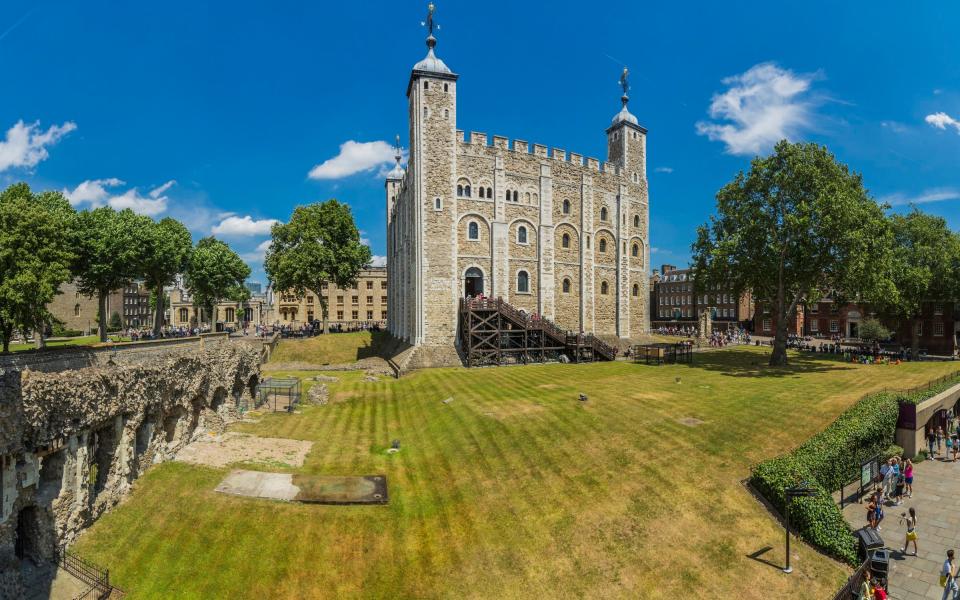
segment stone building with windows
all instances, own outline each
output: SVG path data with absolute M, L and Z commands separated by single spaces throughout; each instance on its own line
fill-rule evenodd
M 608 159 L 604 162 L 558 148 L 458 129 L 457 98 L 458 77 L 436 56 L 431 14 L 428 18 L 427 56 L 413 67 L 407 88 L 410 146 L 407 169 L 397 168 L 386 177 L 388 301 L 392 311 L 388 329 L 394 336 L 416 346 L 452 346 L 457 340 L 459 298 L 481 294 L 506 301 L 519 309 L 551 319 L 564 329 L 626 339 L 648 331 L 648 189 L 646 171 L 646 130 L 628 109 L 626 69 L 621 80 L 624 89 L 620 109 L 605 130 Z
M 68 282 L 60 285 L 59 292 L 47 307 L 54 318 L 63 323 L 65 329 L 78 331 L 88 334 L 97 330 L 98 300 L 96 296 L 90 297 L 80 292 L 74 282 Z M 150 292 L 140 283 L 135 282 L 125 287 L 114 291 L 106 296 L 106 315 L 109 324 L 115 314 L 119 315 L 123 328 L 136 328 L 151 327 L 153 314 L 150 304 Z
M 371 267 L 361 271 L 354 286 L 343 290 L 332 284 L 326 285 L 321 291 L 327 302 L 329 324 L 346 328 L 369 327 L 385 327 L 388 320 L 388 300 L 387 271 L 385 267 Z M 298 326 L 322 320 L 322 311 L 319 299 L 310 291 L 300 298 L 289 292 L 275 292 L 273 305 L 266 323 L 270 325 Z
M 714 329 L 727 329 L 751 326 L 753 317 L 753 301 L 749 291 L 738 295 L 731 289 L 719 285 L 710 290 L 697 290 L 692 269 L 677 269 L 674 265 L 662 264 L 659 271 L 655 270 L 651 280 L 651 293 L 650 298 L 651 324 L 652 328 L 669 327 L 698 327 L 700 311 L 710 309 Z

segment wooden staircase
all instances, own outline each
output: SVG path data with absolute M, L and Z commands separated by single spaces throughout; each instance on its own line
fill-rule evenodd
M 617 350 L 591 334 L 574 334 L 560 328 L 553 322 L 542 317 L 529 315 L 500 299 L 464 299 L 460 302 L 460 342 L 468 367 L 475 366 L 534 363 L 560 360 L 562 355 L 574 362 L 590 362 L 598 360 L 612 360 L 616 358 Z

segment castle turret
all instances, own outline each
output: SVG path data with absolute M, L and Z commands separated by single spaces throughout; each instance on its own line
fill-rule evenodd
M 613 117 L 611 126 L 606 130 L 608 141 L 608 156 L 607 160 L 621 168 L 631 183 L 639 183 L 646 178 L 646 163 L 645 159 L 647 130 L 638 123 L 638 119 L 628 110 L 629 94 L 628 69 L 624 68 L 620 81 L 623 92 L 621 97 L 622 109 Z
M 456 83 L 458 78 L 435 53 L 436 45 L 434 15 L 435 7 L 432 1 L 428 6 L 428 16 L 424 24 L 428 30 L 426 57 L 413 67 L 407 91 L 410 119 L 410 133 L 409 182 L 419 210 L 418 224 L 414 232 L 414 247 L 418 249 L 417 263 L 414 268 L 414 288 L 420 292 L 414 300 L 413 339 L 414 344 L 453 345 L 457 321 L 457 288 L 450 283 L 459 279 L 451 246 L 451 236 L 456 236 L 457 201 L 454 192 L 456 165 Z

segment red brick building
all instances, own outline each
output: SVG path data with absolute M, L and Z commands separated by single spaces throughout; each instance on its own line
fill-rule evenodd
M 677 269 L 674 265 L 663 264 L 659 272 L 655 271 L 650 283 L 650 311 L 652 328 L 667 327 L 697 327 L 700 311 L 706 308 L 712 309 L 713 328 L 727 329 L 744 326 L 752 321 L 753 314 L 753 302 L 749 292 L 736 296 L 732 290 L 717 286 L 712 290 L 696 292 L 692 269 Z

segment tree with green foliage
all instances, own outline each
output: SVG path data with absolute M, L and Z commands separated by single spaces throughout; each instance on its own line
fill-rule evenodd
M 889 339 L 891 335 L 891 330 L 886 327 L 877 318 L 867 318 L 859 324 L 858 330 L 858 334 L 861 339 L 867 342 L 876 343 Z
M 61 284 L 70 280 L 70 266 L 74 258 L 73 250 L 76 214 L 67 200 L 58 192 L 33 193 L 26 183 L 17 183 L 0 193 L 0 339 L 3 353 L 9 352 L 9 346 L 14 330 L 33 330 L 38 343 L 42 346 L 42 333 L 52 318 L 46 307 L 55 297 Z
M 111 315 L 109 320 L 108 327 L 108 331 L 119 331 L 123 329 L 123 321 L 121 316 L 118 311 L 114 311 Z
M 193 298 L 194 303 L 206 311 L 211 321 L 211 331 L 214 331 L 213 314 L 214 307 L 223 300 L 242 297 L 241 290 L 245 290 L 244 282 L 251 272 L 250 268 L 243 261 L 226 243 L 211 236 L 199 240 L 194 250 L 185 274 L 185 285 Z
M 98 298 L 98 331 L 100 342 L 107 342 L 107 297 L 113 291 L 124 287 L 143 274 L 143 263 L 149 238 L 148 233 L 153 225 L 152 219 L 135 213 L 128 209 L 117 211 L 107 205 L 93 210 L 79 213 L 78 244 L 78 255 L 74 268 L 80 292 Z
M 153 332 L 158 335 L 162 327 L 167 296 L 164 292 L 164 287 L 173 283 L 177 274 L 185 272 L 188 266 L 193 247 L 191 234 L 183 224 L 172 218 L 168 217 L 153 223 L 147 228 L 142 269 L 145 285 L 151 292 L 151 307 L 154 311 Z
M 698 238 L 692 247 L 697 290 L 719 284 L 733 287 L 736 294 L 750 289 L 756 299 L 770 304 L 777 324 L 770 366 L 787 365 L 788 322 L 795 317 L 798 304 L 818 300 L 826 293 L 868 301 L 897 294 L 889 275 L 893 237 L 882 207 L 867 195 L 860 175 L 849 171 L 824 147 L 815 144 L 780 141 L 771 156 L 754 158 L 749 173 L 741 172 L 717 193 L 718 214 L 698 229 Z
M 906 215 L 895 214 L 890 217 L 894 238 L 894 254 L 892 263 L 892 275 L 898 294 L 884 298 L 881 306 L 886 315 L 910 323 L 912 355 L 916 357 L 919 347 L 919 337 L 917 333 L 917 322 L 924 302 L 949 301 L 960 298 L 960 236 L 949 228 L 944 218 L 924 213 L 915 208 Z
M 372 258 L 370 248 L 362 243 L 349 206 L 334 199 L 325 202 L 296 207 L 289 222 L 274 225 L 272 229 L 272 241 L 265 258 L 264 268 L 275 290 L 294 294 L 302 298 L 308 290 L 318 298 L 321 308 L 324 334 L 328 332 L 328 309 L 327 298 L 321 293 L 325 284 L 333 283 L 340 288 L 346 288 L 354 284 L 361 269 L 369 265 Z

